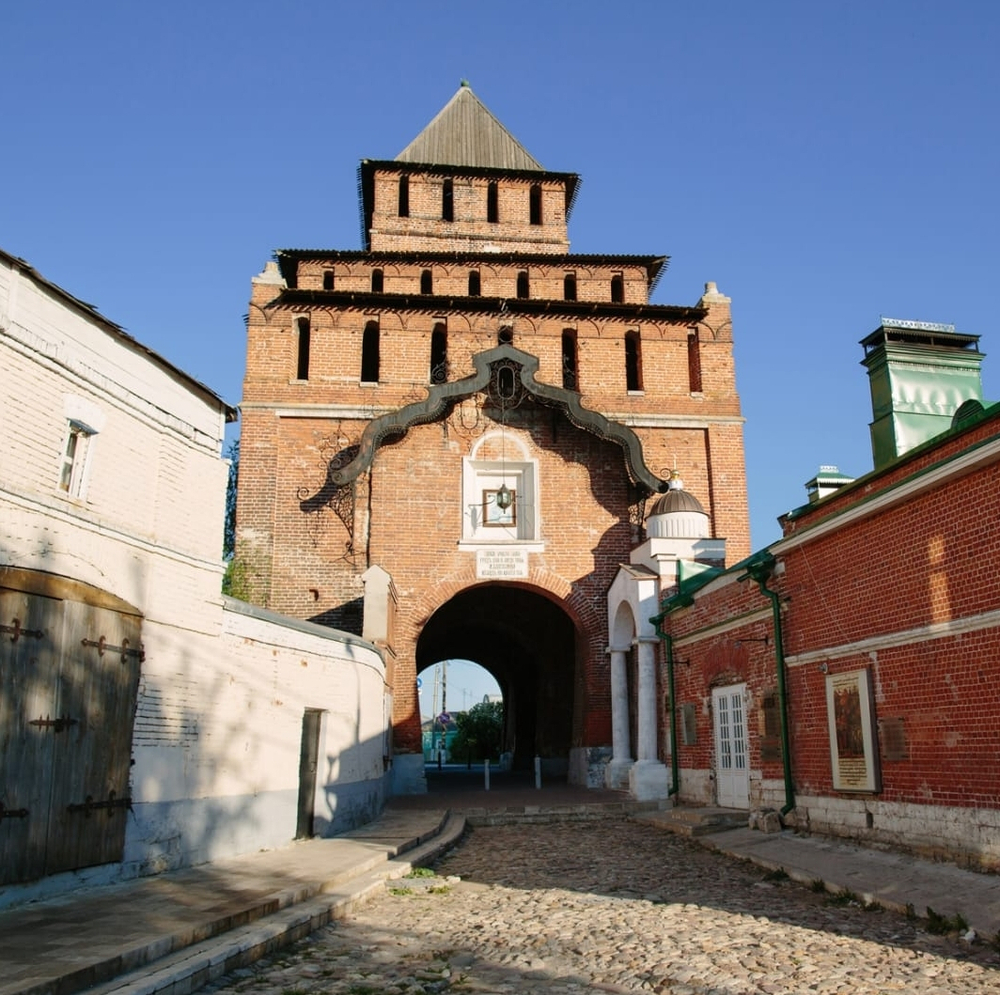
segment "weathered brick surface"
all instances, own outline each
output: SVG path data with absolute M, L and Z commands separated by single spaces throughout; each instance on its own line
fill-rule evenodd
M 539 359 L 538 380 L 564 388 L 564 332 L 576 338 L 576 389 L 584 406 L 631 427 L 643 444 L 647 467 L 663 479 L 675 464 L 712 518 L 713 534 L 727 538 L 731 561 L 750 552 L 740 409 L 735 383 L 728 299 L 716 294 L 689 308 L 648 306 L 649 270 L 634 257 L 574 257 L 567 252 L 565 177 L 541 173 L 542 224 L 530 223 L 529 178 L 498 175 L 499 221 L 486 221 L 488 177 L 453 174 L 454 220 L 441 220 L 443 174 L 409 168 L 409 216 L 398 215 L 398 170 L 376 169 L 369 252 L 296 253 L 282 261 L 290 287 L 255 280 L 249 316 L 238 519 L 238 553 L 250 566 L 251 597 L 279 611 L 358 631 L 364 571 L 375 563 L 389 572 L 400 595 L 393 675 L 396 750 L 416 750 L 420 736 L 415 685 L 418 640 L 429 619 L 454 596 L 477 585 L 475 550 L 461 540 L 470 497 L 463 492 L 463 459 L 471 459 L 483 435 L 499 428 L 500 416 L 478 396 L 380 446 L 368 471 L 320 511 L 304 512 L 301 501 L 322 489 L 329 460 L 358 442 L 370 420 L 428 396 L 433 332 L 446 332 L 448 383 L 474 374 L 473 357 L 498 346 L 501 327 L 509 327 L 512 346 Z M 620 448 L 573 426 L 560 410 L 529 400 L 504 416 L 504 433 L 537 468 L 537 537 L 527 550 L 528 575 L 515 583 L 561 605 L 576 629 L 576 678 L 564 695 L 573 714 L 573 745 L 605 745 L 611 741 L 606 590 L 641 533 L 626 465 Z M 365 325 L 379 326 L 378 382 L 361 382 Z M 642 390 L 628 390 L 626 335 L 638 333 Z M 297 318 L 309 319 L 309 377 L 300 378 Z M 469 299 L 469 272 L 478 272 L 483 305 Z M 567 275 L 575 278 L 576 302 L 565 303 Z M 692 368 L 691 336 L 696 336 L 700 370 Z
M 304 803 L 313 809 L 312 831 L 329 836 L 368 821 L 382 808 L 387 782 L 386 670 L 375 645 L 266 613 L 222 596 L 222 535 L 228 464 L 220 455 L 227 406 L 217 397 L 19 261 L 0 251 L 0 421 L 6 433 L 0 464 L 0 577 L 4 627 L 28 610 L 39 622 L 39 651 L 5 653 L 0 666 L 0 734 L 3 801 L 14 809 L 31 805 L 41 836 L 4 837 L 3 901 L 25 902 L 72 886 L 75 873 L 40 881 L 46 868 L 30 863 L 50 815 L 66 802 L 44 763 L 11 762 L 7 744 L 20 740 L 36 716 L 80 715 L 70 748 L 76 789 L 127 794 L 128 811 L 120 850 L 102 849 L 99 863 L 80 849 L 91 883 L 103 883 L 286 845 L 297 830 Z M 259 531 L 243 537 L 265 552 L 263 561 L 250 563 L 250 582 L 266 594 L 275 495 L 284 495 L 280 419 L 256 409 L 244 424 L 244 438 L 267 471 L 244 479 L 243 502 Z M 85 486 L 63 490 L 59 476 L 71 422 L 88 428 Z M 321 710 L 315 745 L 320 762 L 310 798 L 299 778 L 304 719 Z M 137 687 L 121 680 L 116 632 L 136 631 Z M 113 616 L 117 610 L 137 621 L 125 631 Z M 98 652 L 81 653 L 81 638 L 98 645 Z M 124 785 L 115 776 L 116 756 L 123 761 Z M 35 680 L 35 672 L 58 675 L 56 680 Z M 103 707 L 113 692 L 117 708 Z M 300 595 L 304 616 L 309 590 Z
M 369 253 L 359 259 L 356 252 L 317 254 L 315 258 L 302 259 L 297 265 L 295 283 L 299 290 L 324 291 L 324 280 L 333 282 L 333 292 L 359 294 L 372 292 L 372 272 L 381 271 L 383 293 L 426 297 L 426 308 L 433 310 L 440 305 L 439 298 L 469 297 L 469 274 L 479 273 L 480 288 L 479 297 L 516 300 L 518 273 L 529 273 L 528 299 L 565 300 L 565 277 L 570 274 L 576 278 L 576 301 L 611 304 L 611 280 L 621 275 L 624 304 L 648 304 L 648 281 L 645 267 L 610 257 L 608 262 L 601 264 L 562 254 L 548 262 L 536 255 L 520 257 L 507 252 L 501 256 L 460 254 L 455 258 L 442 260 L 440 242 L 402 255 L 395 253 Z M 421 295 L 421 276 L 426 270 L 431 272 L 432 294 Z M 711 347 L 715 340 L 707 334 L 702 336 L 703 348 Z M 261 303 L 266 304 L 273 295 L 264 293 Z
M 1000 451 L 995 415 L 962 433 L 951 433 L 803 513 L 786 525 L 786 540 L 773 546 L 780 567 L 768 583 L 781 597 L 784 646 L 788 659 L 788 706 L 793 780 L 801 800 L 794 817 L 812 828 L 905 845 L 988 867 L 1000 864 L 1000 844 L 992 815 L 1000 806 L 994 767 L 1000 754 L 1000 702 L 991 690 L 998 677 L 1000 580 L 994 568 L 1000 543 L 991 524 L 997 511 L 996 480 Z M 680 765 L 703 800 L 710 800 L 711 784 L 703 775 L 715 767 L 710 688 L 746 680 L 753 801 L 783 805 L 781 762 L 761 759 L 763 694 L 776 690 L 777 680 L 770 605 L 753 582 L 732 579 L 705 588 L 693 606 L 669 615 L 668 626 L 684 664 L 676 668 L 678 704 L 694 703 L 698 726 L 697 743 L 678 747 Z M 825 676 L 859 670 L 871 672 L 882 788 L 875 794 L 834 790 Z M 934 833 L 919 821 L 938 819 Z
M 409 171 L 409 217 L 400 217 L 398 213 L 399 172 L 389 169 L 376 170 L 372 226 L 370 232 L 370 248 L 374 251 L 442 250 L 444 240 L 456 251 L 487 252 L 507 251 L 565 253 L 569 247 L 565 209 L 566 193 L 565 180 L 539 174 L 538 179 L 504 177 L 497 179 L 498 222 L 487 221 L 487 177 Z M 530 188 L 535 182 L 541 187 L 541 224 L 532 224 L 530 218 Z M 442 221 L 443 186 L 446 178 L 451 178 L 453 194 L 453 221 Z

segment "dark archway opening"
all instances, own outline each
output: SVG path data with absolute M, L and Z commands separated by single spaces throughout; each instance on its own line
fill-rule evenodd
M 488 583 L 465 590 L 440 607 L 426 624 L 417 643 L 417 672 L 440 660 L 452 658 L 471 660 L 488 670 L 499 683 L 504 701 L 504 751 L 510 753 L 512 770 L 532 770 L 535 756 L 539 756 L 547 776 L 566 776 L 572 742 L 576 664 L 576 633 L 572 620 L 558 604 L 530 589 L 499 583 Z

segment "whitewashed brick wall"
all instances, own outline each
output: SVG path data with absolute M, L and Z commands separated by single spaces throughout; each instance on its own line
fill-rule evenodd
M 225 408 L 222 401 L 70 301 L 0 252 L 0 426 L 0 564 L 62 575 L 111 593 L 140 610 L 145 657 L 140 674 L 124 861 L 6 890 L 1 904 L 49 894 L 90 881 L 109 881 L 287 844 L 296 834 L 303 711 L 308 708 L 322 712 L 315 831 L 329 835 L 372 819 L 384 805 L 388 744 L 384 663 L 375 647 L 352 636 L 258 610 L 222 596 L 222 537 L 228 464 L 221 457 Z M 90 456 L 88 487 L 78 500 L 57 487 L 67 428 L 67 396 L 99 421 Z
M 295 837 L 299 784 L 299 759 L 303 714 L 308 707 L 322 711 L 314 829 L 318 835 L 332 835 L 374 818 L 383 807 L 386 791 L 385 668 L 377 649 L 355 637 L 226 599 L 219 638 L 163 626 L 144 626 L 146 657 L 141 678 L 133 748 L 133 814 L 129 821 L 124 874 L 152 873 L 248 851 L 284 846 Z

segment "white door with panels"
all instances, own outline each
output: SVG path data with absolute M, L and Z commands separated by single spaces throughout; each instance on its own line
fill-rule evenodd
M 745 683 L 713 689 L 712 697 L 715 737 L 715 774 L 718 806 L 726 808 L 749 809 L 749 778 L 745 698 L 746 692 Z

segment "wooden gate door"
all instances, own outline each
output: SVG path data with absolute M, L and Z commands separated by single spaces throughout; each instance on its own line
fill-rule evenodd
M 53 697 L 59 674 L 59 644 L 52 634 L 60 631 L 62 601 L 0 588 L 0 884 L 28 881 L 44 875 L 50 780 L 54 739 L 37 721 L 55 716 Z
M 117 860 L 122 858 L 126 823 L 132 735 L 141 652 L 139 618 L 107 609 L 4 589 L 0 593 L 0 621 L 5 629 L 0 652 L 0 744 L 3 748 L 0 772 L 0 799 L 4 807 L 0 824 L 0 883 L 28 881 L 50 874 Z M 13 642 L 5 631 L 14 626 L 15 619 L 19 637 Z
M 64 602 L 62 661 L 55 708 L 67 726 L 55 736 L 52 775 L 51 812 L 46 849 L 46 874 L 75 869 L 122 859 L 128 807 L 131 746 L 141 652 L 139 618 L 74 602 Z
M 749 780 L 747 738 L 745 714 L 745 683 L 726 687 L 713 689 L 712 700 L 715 729 L 717 802 L 720 807 L 740 809 L 749 809 Z

